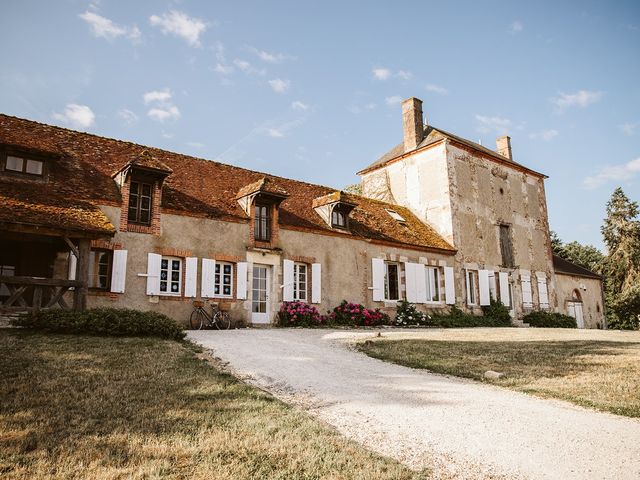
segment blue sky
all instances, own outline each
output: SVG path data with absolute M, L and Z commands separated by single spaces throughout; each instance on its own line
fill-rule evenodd
M 494 148 L 497 135 L 511 134 L 515 160 L 550 176 L 546 183 L 551 227 L 565 240 L 602 245 L 599 231 L 607 199 L 617 185 L 635 200 L 640 200 L 640 1 L 519 2 L 507 1 L 459 2 L 336 2 L 256 1 L 250 2 L 70 0 L 55 1 L 3 0 L 0 11 L 0 112 L 163 148 L 280 175 L 340 188 L 357 181 L 356 173 L 402 139 L 400 100 L 413 95 L 423 99 L 426 118 L 431 124 Z

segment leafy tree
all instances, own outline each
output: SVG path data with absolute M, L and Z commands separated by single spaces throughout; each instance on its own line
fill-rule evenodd
M 563 252 L 562 257 L 574 263 L 590 270 L 596 273 L 599 273 L 601 269 L 603 261 L 605 257 L 602 252 L 592 245 L 583 245 L 575 241 L 563 245 Z
M 630 200 L 624 193 L 622 189 L 618 187 L 613 193 L 606 207 L 607 216 L 601 229 L 608 253 L 602 264 L 602 272 L 606 278 L 607 302 L 610 314 L 609 324 L 613 328 L 637 328 L 640 311 L 640 258 L 640 222 L 637 218 L 639 213 L 638 203 Z
M 362 184 L 360 183 L 355 183 L 357 184 L 352 184 L 345 187 L 344 190 L 345 192 L 358 195 L 362 195 Z
M 556 232 L 552 230 L 550 232 L 551 244 L 553 253 L 563 258 L 565 258 L 563 255 L 563 243 L 562 241 Z

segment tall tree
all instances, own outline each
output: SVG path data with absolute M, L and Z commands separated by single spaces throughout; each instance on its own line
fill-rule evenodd
M 602 272 L 606 278 L 607 303 L 613 315 L 609 320 L 610 325 L 615 328 L 638 328 L 640 320 L 640 222 L 637 218 L 639 212 L 638 203 L 629 199 L 620 188 L 616 188 L 607 204 L 607 215 L 601 230 L 608 252 L 603 264 Z

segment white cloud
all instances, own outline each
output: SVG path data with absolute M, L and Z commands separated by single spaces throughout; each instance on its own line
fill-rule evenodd
M 432 92 L 442 95 L 446 95 L 449 93 L 447 88 L 434 84 L 427 84 L 425 87 L 426 90 Z
M 397 95 L 393 95 L 395 96 L 390 96 L 385 98 L 385 103 L 389 106 L 393 106 L 398 104 L 401 103 L 402 99 L 403 98 Z
M 164 89 L 147 92 L 143 94 L 143 100 L 146 105 L 152 104 L 152 108 L 146 114 L 152 119 L 159 122 L 163 122 L 167 120 L 178 119 L 181 115 L 179 109 L 175 106 L 171 100 L 173 96 L 172 92 L 167 88 Z
M 552 99 L 552 103 L 555 105 L 558 112 L 563 112 L 566 108 L 576 106 L 583 108 L 599 101 L 604 92 L 584 90 L 579 91 L 571 94 L 560 93 L 559 96 Z
M 125 125 L 129 126 L 135 124 L 138 120 L 138 116 L 132 111 L 128 109 L 124 108 L 118 111 L 118 116 L 123 120 Z
M 267 128 L 266 131 L 267 135 L 274 138 L 280 138 L 285 136 L 284 132 L 276 128 Z
M 558 136 L 559 134 L 558 130 L 552 129 L 547 129 L 549 130 L 545 130 L 538 132 L 534 132 L 529 134 L 529 138 L 537 140 L 549 141 Z
M 373 102 L 369 102 L 369 103 L 359 106 L 361 105 L 354 105 L 348 108 L 349 111 L 354 114 L 359 114 L 363 112 L 364 111 L 369 111 L 373 110 L 377 108 L 377 104 Z
M 277 78 L 278 79 L 273 79 L 268 82 L 272 89 L 277 93 L 285 93 L 290 87 L 290 81 Z
M 250 47 L 249 50 L 255 54 L 259 59 L 267 63 L 277 64 L 282 62 L 288 59 L 292 59 L 295 57 L 281 53 L 274 53 L 263 50 L 258 49 L 254 47 Z
M 396 74 L 397 77 L 402 79 L 405 80 L 410 80 L 412 77 L 413 79 L 413 74 L 409 71 L 401 70 L 399 70 Z
M 251 74 L 264 75 L 266 74 L 266 70 L 262 69 L 257 69 L 253 67 L 251 63 L 245 60 L 237 59 L 233 59 L 233 63 L 238 69 L 247 74 Z
M 229 75 L 233 73 L 234 69 L 231 65 L 226 65 L 221 63 L 217 63 L 215 67 L 212 69 L 217 73 L 218 73 L 222 75 Z
M 524 26 L 521 21 L 515 20 L 509 25 L 508 30 L 509 33 L 514 34 L 520 33 L 524 28 Z
M 92 34 L 97 37 L 101 37 L 110 40 L 120 37 L 125 37 L 134 40 L 139 40 L 141 36 L 141 33 L 137 26 L 129 27 L 117 25 L 107 18 L 92 12 L 87 11 L 84 13 L 78 16 L 90 25 Z
M 174 10 L 172 10 L 160 16 L 156 15 L 152 15 L 149 20 L 151 25 L 160 27 L 163 34 L 171 34 L 184 39 L 189 45 L 198 47 L 201 45 L 199 37 L 207 29 L 207 23 L 200 19 L 188 16 L 186 13 Z
M 595 188 L 609 181 L 627 181 L 633 179 L 635 176 L 640 174 L 640 157 L 623 164 L 603 167 L 599 173 L 593 176 L 586 177 L 583 181 L 583 185 L 587 188 Z
M 163 106 L 164 107 L 151 108 L 146 114 L 152 119 L 161 122 L 171 119 L 175 119 L 179 118 L 181 114 L 176 106 L 173 105 Z
M 52 117 L 57 120 L 74 128 L 79 129 L 85 129 L 93 125 L 95 121 L 95 115 L 89 106 L 72 103 L 71 104 L 67 104 L 63 113 L 53 113 Z
M 191 147 L 200 149 L 204 147 L 205 146 L 203 143 L 197 142 L 187 142 L 186 145 Z
M 291 108 L 294 110 L 299 110 L 304 111 L 309 109 L 309 105 L 306 104 L 300 101 L 295 101 L 291 103 Z
M 478 123 L 476 129 L 481 133 L 488 133 L 492 131 L 501 135 L 507 134 L 509 130 L 512 126 L 512 123 L 510 119 L 499 117 L 498 116 L 490 117 L 476 114 L 475 118 Z
M 637 123 L 625 123 L 619 126 L 620 130 L 625 134 L 631 136 L 635 135 L 638 130 L 640 127 L 640 122 L 635 122 Z
M 165 102 L 169 101 L 172 97 L 171 91 L 167 88 L 160 90 L 152 91 L 144 93 L 143 98 L 145 105 L 156 102 Z
M 372 71 L 373 77 L 378 80 L 386 80 L 390 78 L 392 74 L 392 73 L 389 69 L 385 68 L 374 68 Z

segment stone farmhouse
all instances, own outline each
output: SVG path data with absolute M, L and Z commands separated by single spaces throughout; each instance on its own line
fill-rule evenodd
M 323 313 L 346 299 L 394 314 L 397 300 L 405 298 L 426 311 L 441 311 L 452 305 L 476 313 L 494 297 L 510 307 L 515 324 L 528 311 L 539 309 L 564 312 L 575 316 L 582 328 L 604 327 L 601 279 L 596 275 L 551 255 L 543 175 L 513 161 L 509 137 L 499 138 L 496 152 L 422 122 L 422 102 L 414 97 L 403 102 L 404 141 L 360 173 L 363 196 L 215 162 L 0 114 L 0 313 L 43 308 L 77 308 L 108 306 L 155 310 L 186 322 L 196 300 L 213 301 L 229 311 L 233 319 L 248 324 L 272 324 L 282 302 L 296 300 L 312 303 Z

